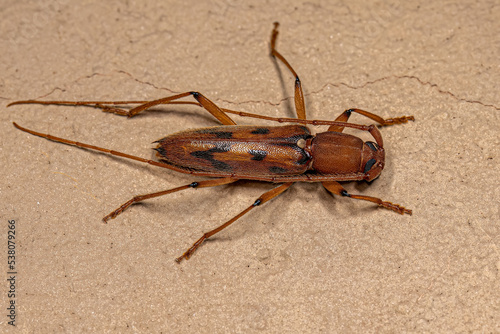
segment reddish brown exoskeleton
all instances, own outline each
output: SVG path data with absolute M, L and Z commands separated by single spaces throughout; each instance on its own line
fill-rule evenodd
M 295 182 L 320 182 L 330 193 L 372 202 L 401 214 L 413 214 L 402 206 L 373 197 L 348 193 L 338 181 L 371 181 L 379 176 L 384 166 L 385 156 L 381 134 L 375 125 L 360 125 L 347 122 L 353 112 L 363 115 L 383 126 L 404 123 L 415 118 L 411 115 L 386 120 L 365 110 L 349 109 L 342 113 L 335 121 L 307 120 L 301 83 L 295 71 L 275 47 L 279 23 L 275 23 L 270 42 L 271 56 L 280 60 L 295 76 L 295 105 L 297 118 L 275 118 L 220 108 L 199 92 L 188 92 L 152 101 L 41 101 L 29 100 L 13 102 L 9 106 L 19 104 L 48 104 L 97 107 L 106 112 L 132 117 L 145 110 L 161 104 L 194 104 L 202 107 L 221 122 L 223 126 L 183 131 L 158 140 L 156 150 L 159 161 L 154 161 L 99 147 L 52 136 L 24 128 L 14 123 L 17 128 L 28 133 L 62 143 L 106 153 L 193 175 L 214 177 L 214 179 L 199 181 L 172 189 L 134 197 L 103 218 L 105 222 L 116 217 L 134 203 L 191 188 L 210 187 L 232 183 L 240 179 L 266 181 L 281 184 L 262 195 L 251 205 L 231 219 L 215 229 L 206 233 L 175 261 L 188 260 L 195 250 L 207 239 L 230 225 L 249 211 L 281 194 Z M 296 124 L 279 126 L 242 126 L 235 123 L 228 114 Z M 366 142 L 355 136 L 342 133 L 346 127 L 369 132 L 375 140 Z M 328 131 L 312 135 L 306 124 L 329 126 Z M 116 106 L 139 103 L 138 107 L 127 110 Z M 181 101 L 177 100 L 193 95 L 197 102 Z

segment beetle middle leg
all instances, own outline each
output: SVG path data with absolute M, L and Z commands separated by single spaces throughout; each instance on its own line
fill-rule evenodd
M 201 181 L 195 182 L 190 183 L 190 184 L 171 189 L 153 193 L 142 195 L 135 196 L 130 200 L 121 205 L 121 206 L 103 218 L 103 220 L 105 223 L 109 220 L 115 218 L 125 210 L 133 204 L 149 199 L 158 197 L 176 192 L 187 189 L 194 188 L 198 188 L 211 187 L 233 183 L 239 180 L 236 178 L 229 178 L 220 178 Z
M 412 215 L 412 210 L 407 209 L 397 204 L 391 203 L 392 202 L 383 201 L 379 198 L 368 196 L 351 194 L 347 192 L 343 186 L 339 183 L 335 181 L 325 181 L 321 183 L 330 193 L 347 197 L 355 199 L 363 200 L 375 203 L 384 208 L 391 210 L 400 214 L 407 214 Z
M 204 241 L 227 227 L 247 213 L 254 208 L 276 197 L 282 193 L 290 187 L 294 182 L 288 182 L 280 185 L 268 191 L 262 195 L 251 205 L 228 221 L 216 228 L 208 232 L 204 233 L 202 237 L 195 242 L 185 253 L 176 259 L 176 262 L 180 262 L 184 259 L 188 260 L 196 250 Z

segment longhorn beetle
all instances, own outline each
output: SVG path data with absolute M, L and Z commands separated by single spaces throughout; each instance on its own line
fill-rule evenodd
M 384 126 L 404 123 L 415 120 L 413 116 L 384 119 L 377 115 L 360 109 L 347 109 L 334 121 L 306 120 L 304 97 L 300 79 L 290 64 L 276 49 L 279 23 L 275 22 L 270 41 L 270 55 L 284 64 L 293 75 L 295 84 L 294 99 L 297 118 L 276 118 L 221 108 L 200 93 L 192 91 L 152 101 L 45 101 L 27 100 L 14 102 L 7 105 L 30 104 L 63 105 L 92 107 L 130 118 L 154 106 L 165 104 L 192 104 L 203 108 L 221 122 L 221 126 L 182 131 L 157 140 L 156 155 L 159 161 L 150 160 L 135 156 L 34 131 L 13 123 L 19 130 L 57 142 L 105 153 L 192 175 L 214 177 L 207 180 L 197 181 L 175 188 L 134 197 L 103 218 L 104 222 L 115 218 L 131 205 L 149 199 L 187 189 L 219 186 L 242 180 L 257 180 L 280 184 L 261 195 L 254 203 L 220 226 L 204 234 L 182 255 L 176 261 L 187 260 L 204 241 L 227 227 L 254 208 L 280 195 L 295 182 L 320 182 L 332 194 L 371 202 L 398 213 L 411 215 L 412 211 L 401 206 L 373 197 L 348 193 L 338 181 L 372 181 L 380 175 L 385 163 L 385 153 L 381 134 L 375 125 L 360 125 L 347 122 L 352 113 L 358 113 Z M 287 122 L 296 124 L 277 126 L 249 126 L 237 125 L 228 114 L 274 121 L 280 123 Z M 342 133 L 345 127 L 369 132 L 376 142 L 364 141 L 355 136 Z M 307 125 L 329 125 L 327 132 L 312 135 Z M 133 108 L 126 109 L 117 107 L 131 104 L 139 104 Z M 191 95 L 196 101 L 177 101 Z

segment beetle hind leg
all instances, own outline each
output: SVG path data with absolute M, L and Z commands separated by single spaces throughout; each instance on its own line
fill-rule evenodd
M 355 199 L 363 200 L 375 203 L 382 207 L 386 209 L 391 210 L 402 215 L 405 214 L 412 215 L 412 210 L 407 209 L 400 205 L 385 201 L 383 201 L 379 198 L 368 196 L 351 194 L 347 192 L 341 184 L 335 181 L 326 181 L 322 182 L 323 186 L 331 193 L 335 195 L 339 195 Z
M 208 232 L 204 233 L 202 237 L 195 242 L 185 253 L 176 259 L 176 262 L 179 263 L 184 259 L 188 260 L 196 250 L 204 241 L 227 227 L 247 213 L 254 208 L 276 197 L 282 193 L 290 187 L 294 182 L 288 182 L 280 185 L 268 191 L 262 195 L 251 205 L 228 221 L 216 228 Z

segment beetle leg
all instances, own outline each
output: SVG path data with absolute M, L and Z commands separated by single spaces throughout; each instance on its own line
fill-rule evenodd
M 297 116 L 300 119 L 306 119 L 306 115 L 304 97 L 300 79 L 295 71 L 289 63 L 276 49 L 276 39 L 277 41 L 279 22 L 274 22 L 274 28 L 272 32 L 270 45 L 271 51 L 270 53 L 273 58 L 278 58 L 290 71 L 295 78 L 295 88 L 294 99 Z
M 133 204 L 149 199 L 173 193 L 179 191 L 191 188 L 198 188 L 211 187 L 233 183 L 239 179 L 227 177 L 229 178 L 220 178 L 207 180 L 203 181 L 193 182 L 190 184 L 171 189 L 144 195 L 135 196 L 130 200 L 121 205 L 120 207 L 109 214 L 102 219 L 106 223 L 110 219 L 114 219 L 126 209 Z
M 390 202 L 384 201 L 378 198 L 367 196 L 350 194 L 343 188 L 341 184 L 335 181 L 325 181 L 321 183 L 330 193 L 347 197 L 357 199 L 368 201 L 378 204 L 380 206 L 398 213 L 402 215 L 406 213 L 407 214 L 412 215 L 412 210 L 407 209 L 399 205 Z
M 335 119 L 335 121 L 343 122 L 347 122 L 349 118 L 353 112 L 360 114 L 373 120 L 380 124 L 382 126 L 387 126 L 397 124 L 407 123 L 409 120 L 414 121 L 414 116 L 405 116 L 394 118 L 383 119 L 383 118 L 377 115 L 367 111 L 359 109 L 348 109 Z M 343 126 L 333 125 L 329 127 L 328 131 L 338 132 L 342 132 L 344 128 Z
M 404 116 L 400 117 L 383 119 L 383 118 L 379 116 L 368 111 L 363 110 L 359 109 L 348 109 L 343 112 L 340 116 L 335 119 L 336 122 L 347 122 L 352 113 L 354 112 L 369 118 L 373 120 L 382 126 L 406 123 L 409 121 L 413 121 L 416 119 L 412 116 Z M 328 128 L 328 131 L 341 132 L 344 130 L 344 126 L 333 125 Z
M 208 232 L 204 233 L 202 237 L 195 242 L 185 253 L 176 259 L 176 262 L 180 262 L 184 259 L 188 260 L 196 250 L 204 241 L 227 227 L 240 218 L 248 212 L 254 208 L 276 197 L 282 193 L 290 187 L 294 182 L 288 182 L 280 185 L 268 191 L 259 197 L 254 203 L 231 219 L 218 227 Z
M 140 112 L 147 109 L 157 105 L 166 104 L 170 103 L 170 102 L 186 96 L 192 95 L 202 107 L 210 113 L 216 118 L 224 125 L 235 125 L 236 123 L 214 103 L 198 92 L 187 92 L 172 96 L 152 101 L 138 106 L 130 110 L 129 111 L 128 117 L 134 116 Z
M 194 171 L 188 170 L 169 164 L 132 155 L 126 153 L 92 145 L 63 138 L 54 136 L 49 134 L 37 132 L 23 127 L 14 122 L 13 125 L 20 130 L 31 134 L 37 136 L 56 142 L 78 147 L 79 148 L 105 153 L 113 156 L 117 156 L 123 158 L 133 160 L 151 165 L 168 169 L 178 172 L 188 174 L 202 176 L 208 176 L 213 177 L 213 173 Z M 223 177 L 228 177 L 235 178 L 234 174 L 229 173 L 226 175 L 217 175 Z

